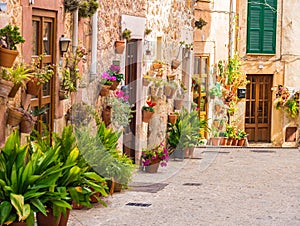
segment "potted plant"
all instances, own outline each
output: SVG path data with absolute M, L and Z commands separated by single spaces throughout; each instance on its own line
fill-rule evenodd
M 182 83 L 180 85 L 180 89 L 177 89 L 176 96 L 174 100 L 174 108 L 177 110 L 181 110 L 183 103 L 183 99 L 185 95 L 186 89 Z
M 201 31 L 202 29 L 207 23 L 204 19 L 200 18 L 199 20 L 196 20 L 194 24 L 196 28 L 200 29 Z
M 111 121 L 115 128 L 125 127 L 129 125 L 130 121 L 133 116 L 132 114 L 133 112 L 131 104 L 128 101 L 128 96 L 122 91 L 119 90 L 115 91 L 114 96 L 109 97 L 107 100 L 107 104 L 110 110 Z
M 220 85 L 215 85 L 217 86 L 213 86 L 209 91 L 209 94 L 211 98 L 220 97 L 222 96 L 222 91 L 221 93 Z
M 146 103 L 148 105 L 144 105 L 142 108 L 142 121 L 146 123 L 149 123 L 154 113 L 154 108 L 152 107 L 156 106 L 156 103 L 151 101 L 152 100 L 147 100 Z
M 181 63 L 182 62 L 178 60 L 179 54 L 180 56 L 180 51 L 182 47 L 185 43 L 185 41 L 180 41 L 179 43 L 179 47 L 178 52 L 176 58 L 171 61 L 171 69 L 175 69 L 174 70 L 178 68 Z
M 164 147 L 163 143 L 161 143 L 155 148 L 144 148 L 142 149 L 141 158 L 142 165 L 145 171 L 149 173 L 157 173 L 159 166 L 163 167 L 167 166 L 168 160 L 169 160 L 169 156 L 168 151 L 166 147 Z
M 165 86 L 165 93 L 166 97 L 170 99 L 173 98 L 174 94 L 175 94 L 178 87 L 178 85 L 176 81 L 172 80 L 168 82 Z
M 238 129 L 237 136 L 238 141 L 237 145 L 240 146 L 244 146 L 245 140 L 246 136 L 247 138 L 247 133 L 243 130 L 242 129 Z
M 11 90 L 8 96 L 9 97 L 15 97 L 16 94 L 20 87 L 20 86 L 24 86 L 25 88 L 26 82 L 30 80 L 31 76 L 32 76 L 30 68 L 26 64 L 22 63 L 19 63 L 13 67 L 5 69 L 2 70 L 2 78 L 8 81 L 14 82 L 13 83 L 14 85 Z
M 168 122 L 172 124 L 174 124 L 176 121 L 179 115 L 180 114 L 176 112 L 172 112 L 168 114 Z
M 109 70 L 102 73 L 100 83 L 101 87 L 100 88 L 100 95 L 103 96 L 108 96 L 109 94 L 109 90 L 110 90 L 112 85 L 117 81 L 117 73 L 114 72 L 109 69 Z M 122 75 L 121 73 L 120 75 Z
M 98 1 L 94 0 L 81 0 L 83 1 L 75 0 L 64 0 L 64 6 L 66 11 L 75 11 L 73 10 L 78 9 L 79 18 L 80 17 L 84 17 L 82 18 L 90 17 L 96 12 L 99 6 L 99 5 Z
M 82 47 L 78 47 L 75 53 L 69 52 L 71 53 L 67 53 L 65 59 L 66 59 L 65 64 L 60 71 L 62 79 L 61 78 L 60 85 L 61 89 L 60 90 L 60 99 L 66 99 L 69 95 L 70 93 L 78 91 L 77 90 L 77 82 L 81 80 L 83 78 L 82 77 L 79 70 L 79 66 L 78 66 L 80 62 L 87 54 L 86 50 Z
M 44 55 L 40 55 L 37 59 L 33 59 L 31 65 L 31 71 L 32 77 L 31 75 L 30 79 L 27 84 L 27 94 L 32 94 L 30 95 L 36 96 L 38 95 L 40 88 L 41 90 L 41 85 L 46 83 L 50 81 L 50 80 L 54 74 L 54 71 L 51 65 L 43 65 L 42 62 Z
M 112 76 L 114 76 L 116 79 L 113 83 L 110 88 L 112 90 L 116 90 L 116 89 L 121 81 L 124 79 L 124 74 L 120 72 L 120 66 L 118 65 L 112 64 L 107 72 Z
M 132 31 L 126 28 L 127 29 L 124 29 L 122 33 L 122 37 L 128 41 L 132 40 L 131 39 L 131 35 Z
M 24 43 L 25 41 L 23 37 L 21 35 L 17 26 L 13 26 L 9 23 L 8 25 L 1 29 L 0 30 L 0 65 L 6 67 L 12 67 L 13 64 L 18 54 L 17 48 L 16 45 L 20 43 Z

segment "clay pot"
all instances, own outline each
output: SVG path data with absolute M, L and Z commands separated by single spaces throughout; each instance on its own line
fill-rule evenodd
M 111 107 L 108 106 L 103 110 L 102 115 L 102 119 L 104 122 L 106 127 L 110 125 L 111 121 Z
M 10 108 L 8 109 L 8 113 L 7 124 L 8 124 L 12 126 L 18 126 L 20 123 L 23 117 L 23 112 L 19 110 L 21 109 L 15 108 Z
M 108 85 L 103 85 L 101 86 L 100 95 L 103 96 L 108 96 L 109 95 L 110 87 L 112 86 Z
M 174 106 L 176 110 L 181 110 L 183 102 L 183 99 L 175 99 L 174 102 Z
M 237 147 L 238 146 L 244 146 L 245 142 L 245 139 L 243 138 L 239 140 L 238 141 Z
M 112 91 L 116 90 L 119 84 L 119 82 L 118 81 L 114 81 L 110 88 L 110 90 L 114 90 Z
M 58 226 L 60 222 L 61 216 L 55 217 L 53 214 L 53 210 L 51 208 L 47 208 L 47 215 L 46 217 L 43 213 L 39 212 L 36 215 L 37 221 L 37 225 L 40 226 Z
M 149 123 L 151 118 L 152 118 L 152 117 L 154 113 L 155 112 L 151 112 L 149 111 L 143 110 L 142 113 L 142 121 L 146 123 Z
M 9 225 L 11 226 L 27 226 L 27 223 L 25 222 L 14 222 Z
M 177 69 L 181 63 L 179 60 L 172 60 L 171 65 L 171 69 Z
M 175 124 L 178 117 L 178 114 L 170 113 L 168 116 L 168 122 L 172 124 Z
M 17 50 L 12 50 L 0 47 L 0 65 L 4 67 L 8 67 L 8 68 L 12 67 L 15 60 L 19 53 Z
M 125 41 L 121 40 L 117 40 L 119 41 L 115 41 L 115 53 L 118 54 L 123 54 L 124 50 L 126 45 L 125 46 Z
M 219 146 L 219 141 L 220 141 L 219 137 L 211 137 L 211 144 L 214 146 Z
M 28 117 L 23 117 L 20 124 L 20 131 L 23 133 L 31 133 L 33 129 L 35 123 L 34 121 L 27 118 Z
M 0 97 L 7 98 L 9 95 L 14 85 L 14 83 L 13 82 L 2 79 L 0 79 Z
M 221 137 L 220 142 L 221 147 L 222 146 L 225 146 L 227 143 L 227 137 Z
M 67 224 L 69 217 L 70 213 L 70 209 L 66 209 L 66 217 L 62 212 L 61 217 L 59 222 L 59 226 L 67 226 Z
M 17 95 L 16 94 L 18 91 L 21 85 L 22 84 L 14 84 L 14 85 L 11 90 L 8 96 L 9 97 L 13 98 Z
M 34 95 L 32 96 L 36 96 L 38 95 L 41 88 L 41 85 L 37 85 L 37 83 L 33 81 L 29 81 L 27 84 L 27 88 L 26 90 L 27 94 Z

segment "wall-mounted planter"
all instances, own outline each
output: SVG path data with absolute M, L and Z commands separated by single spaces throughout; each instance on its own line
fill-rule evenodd
M 12 67 L 15 60 L 18 55 L 19 54 L 17 50 L 13 50 L 7 49 L 0 47 L 0 66 L 7 67 Z
M 13 82 L 2 79 L 0 79 L 0 97 L 7 98 L 12 89 L 13 85 L 14 86 Z
M 125 41 L 121 40 L 117 41 L 115 41 L 115 53 L 118 54 L 123 54 L 125 47 Z

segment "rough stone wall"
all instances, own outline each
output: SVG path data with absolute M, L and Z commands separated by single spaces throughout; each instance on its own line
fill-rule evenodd
M 276 35 L 277 39 L 276 44 L 276 55 L 254 55 L 246 54 L 247 30 L 247 5 L 243 0 L 238 1 L 238 51 L 243 58 L 243 68 L 247 74 L 273 74 L 273 85 L 274 87 L 280 84 L 286 86 L 293 87 L 299 90 L 300 88 L 299 75 L 299 50 L 300 45 L 297 39 L 300 34 L 298 28 L 300 24 L 299 14 L 297 10 L 300 6 L 300 2 L 296 0 L 286 1 L 278 1 L 277 10 L 277 31 Z M 289 144 L 284 144 L 285 136 L 285 128 L 288 126 L 294 126 L 299 127 L 299 118 L 295 120 L 291 120 L 281 111 L 279 111 L 272 107 L 272 114 L 271 139 L 274 146 L 283 146 Z M 275 99 L 275 88 L 272 97 L 272 103 Z M 263 63 L 263 68 L 259 70 L 258 65 Z M 295 142 L 293 145 L 297 145 Z

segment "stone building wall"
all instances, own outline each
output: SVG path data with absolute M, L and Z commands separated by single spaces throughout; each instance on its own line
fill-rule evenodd
M 300 24 L 300 20 L 298 16 L 299 1 L 295 0 L 287 1 L 277 1 L 277 12 L 276 55 L 252 55 L 246 54 L 247 14 L 247 4 L 243 1 L 237 1 L 238 15 L 238 51 L 243 59 L 243 68 L 247 74 L 273 74 L 273 84 L 274 88 L 272 94 L 272 103 L 275 99 L 276 87 L 278 85 L 282 85 L 295 88 L 296 90 L 300 90 L 299 69 L 300 64 L 299 61 L 299 43 L 297 39 L 300 36 L 298 28 Z M 294 126 L 298 128 L 297 137 L 299 133 L 299 116 L 294 120 L 289 119 L 283 112 L 275 109 L 272 104 L 272 116 L 271 120 L 272 124 L 271 129 L 271 138 L 273 146 L 293 146 L 297 145 L 297 142 L 293 142 L 285 143 L 285 131 L 287 127 Z M 259 64 L 263 64 L 263 68 L 259 69 Z

